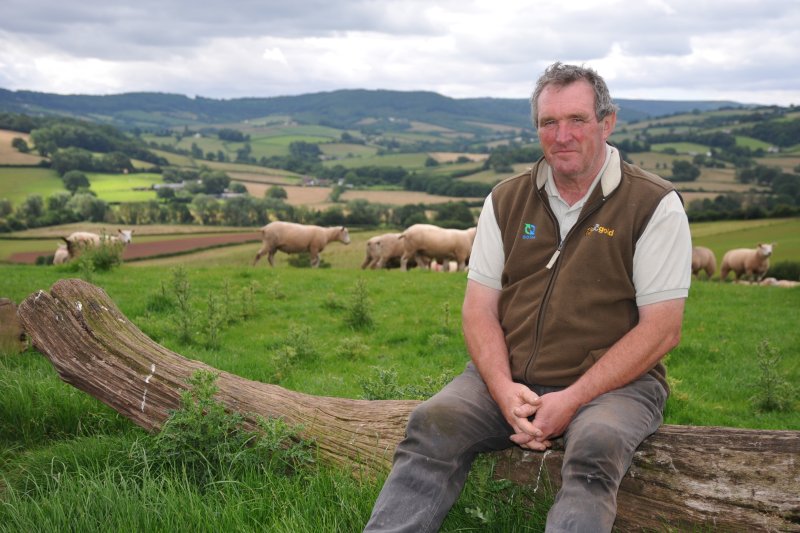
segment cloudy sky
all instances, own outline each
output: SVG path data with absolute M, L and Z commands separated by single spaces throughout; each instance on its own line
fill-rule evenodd
M 218 98 L 289 95 L 352 88 L 434 91 L 454 98 L 475 97 L 527 98 L 540 71 L 555 60 L 592 66 L 608 80 L 613 96 L 620 98 L 730 100 L 747 103 L 800 105 L 800 0 L 235 0 L 221 3 L 202 0 L 2 0 L 0 11 L 0 88 L 72 94 L 110 94 L 137 91 L 154 91 Z

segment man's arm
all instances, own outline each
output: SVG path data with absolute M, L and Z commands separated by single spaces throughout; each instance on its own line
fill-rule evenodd
M 561 391 L 548 394 L 540 397 L 538 406 L 521 406 L 516 409 L 515 416 L 529 416 L 535 413 L 534 425 L 543 433 L 536 440 L 548 439 L 562 434 L 578 409 L 601 394 L 628 384 L 648 371 L 670 350 L 679 343 L 685 299 L 678 298 L 639 307 L 639 323 L 611 347 L 602 358 L 572 385 Z
M 462 325 L 467 348 L 474 363 L 494 400 L 498 405 L 506 420 L 512 427 L 515 433 L 510 439 L 518 444 L 527 443 L 529 448 L 543 450 L 550 445 L 544 436 L 527 418 L 536 412 L 540 399 L 529 387 L 512 381 L 508 352 L 503 332 L 499 322 L 498 307 L 500 292 L 473 280 L 468 280 L 462 311 Z M 526 405 L 525 415 L 517 416 L 514 411 Z

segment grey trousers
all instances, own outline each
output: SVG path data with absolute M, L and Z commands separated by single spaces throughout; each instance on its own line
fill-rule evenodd
M 462 374 L 412 412 L 406 430 L 406 436 L 396 449 L 392 469 L 376 502 L 364 532 L 436 532 L 460 494 L 477 453 L 504 449 L 514 445 L 509 439 L 512 431 L 471 362 Z M 656 378 L 646 375 L 625 387 L 603 394 L 577 412 L 564 435 L 565 449 L 562 471 L 562 486 L 547 517 L 547 532 L 592 532 L 611 531 L 615 519 L 617 490 L 639 444 L 661 425 L 666 392 Z M 559 389 L 533 386 L 533 390 L 541 395 Z

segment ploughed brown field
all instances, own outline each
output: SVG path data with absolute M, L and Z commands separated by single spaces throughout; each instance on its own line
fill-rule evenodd
M 188 252 L 211 247 L 249 242 L 256 242 L 261 240 L 260 232 L 254 231 L 245 233 L 228 233 L 216 235 L 169 237 L 165 236 L 163 240 L 151 240 L 143 242 L 136 242 L 135 237 L 133 242 L 126 247 L 123 254 L 124 261 Z M 48 245 L 43 243 L 43 249 L 39 251 L 17 253 L 10 256 L 9 262 L 33 264 L 39 256 L 49 256 L 55 251 Z

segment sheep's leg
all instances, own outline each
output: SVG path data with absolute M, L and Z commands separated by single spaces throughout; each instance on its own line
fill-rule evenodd
M 408 270 L 407 265 L 410 258 L 410 255 L 404 252 L 402 256 L 401 257 L 401 271 L 405 271 L 404 272 Z
M 274 257 L 277 250 L 275 249 L 270 249 L 267 257 L 269 262 L 270 266 L 274 267 Z
M 319 266 L 320 262 L 320 257 L 319 252 L 312 251 L 310 255 L 311 255 L 311 259 L 310 263 L 312 268 L 316 268 Z
M 262 245 L 262 246 L 258 251 L 252 263 L 254 267 L 260 259 L 264 254 L 266 251 L 267 247 L 266 245 Z

